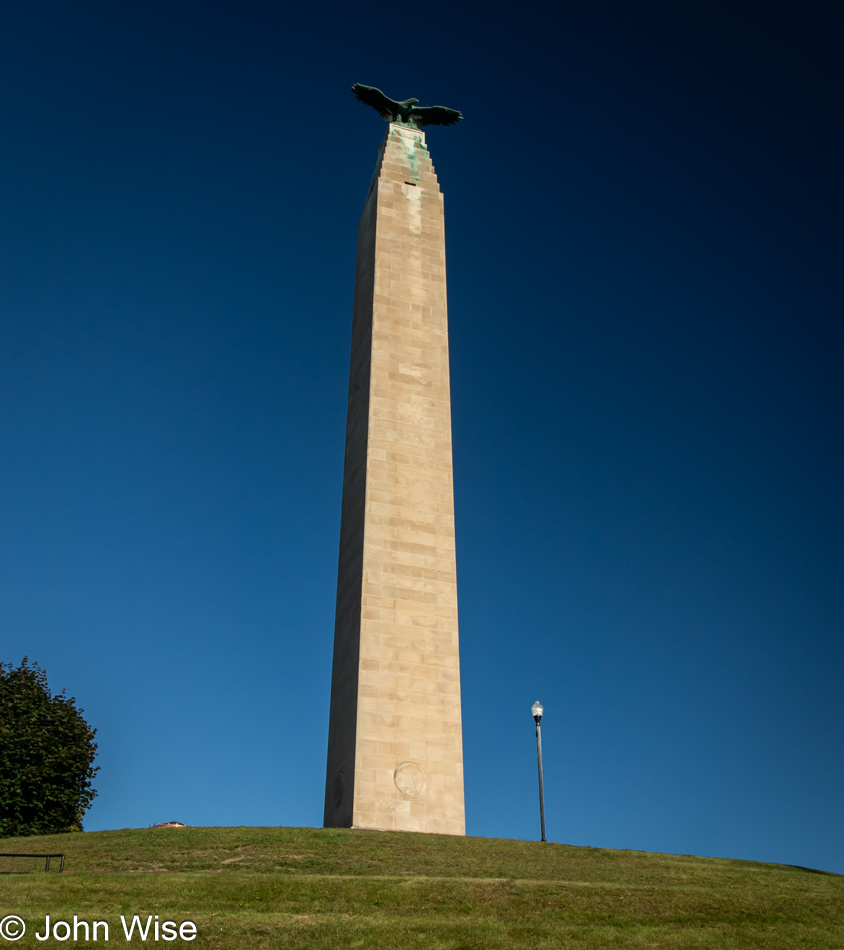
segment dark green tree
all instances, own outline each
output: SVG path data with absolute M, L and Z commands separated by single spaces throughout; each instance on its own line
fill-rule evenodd
M 82 830 L 82 817 L 96 795 L 91 783 L 98 768 L 93 767 L 97 746 L 94 740 L 96 731 L 90 727 L 75 704 L 75 699 L 63 693 L 52 696 L 44 669 L 24 658 L 19 668 L 0 662 L 0 837 L 37 835 Z

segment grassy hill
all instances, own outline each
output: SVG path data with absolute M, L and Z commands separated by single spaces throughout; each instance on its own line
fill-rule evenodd
M 780 865 L 505 840 L 362 831 L 285 828 L 194 828 L 130 830 L 0 840 L 0 851 L 54 851 L 67 853 L 65 874 L 11 874 L 0 877 L 0 917 L 15 913 L 26 921 L 28 931 L 15 947 L 56 947 L 59 941 L 36 941 L 48 912 L 52 919 L 106 920 L 110 926 L 109 945 L 127 946 L 119 915 L 195 921 L 199 934 L 193 943 L 159 941 L 158 947 L 255 948 L 424 948 L 428 950 L 508 950 L 512 948 L 732 948 L 844 950 L 844 877 Z M 44 868 L 42 863 L 0 858 L 0 871 Z M 76 947 L 103 947 L 102 930 L 98 942 L 66 941 Z M 136 931 L 131 944 L 141 944 Z

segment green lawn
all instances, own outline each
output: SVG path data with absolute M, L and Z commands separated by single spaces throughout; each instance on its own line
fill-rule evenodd
M 97 942 L 36 940 L 48 912 L 53 920 L 105 920 L 109 925 L 109 945 L 126 945 L 119 916 L 158 915 L 161 920 L 194 921 L 199 933 L 194 943 L 159 941 L 158 947 L 194 946 L 232 950 L 269 947 L 380 948 L 440 950 L 569 947 L 586 948 L 820 948 L 844 950 L 844 877 L 783 866 L 729 860 L 583 848 L 534 842 L 363 831 L 284 828 L 198 828 L 131 830 L 0 840 L 0 851 L 53 851 L 66 853 L 65 874 L 21 873 L 0 876 L 0 918 L 15 913 L 27 923 L 27 932 L 15 947 L 103 947 L 103 930 Z M 24 861 L 0 858 L 0 871 L 23 870 Z

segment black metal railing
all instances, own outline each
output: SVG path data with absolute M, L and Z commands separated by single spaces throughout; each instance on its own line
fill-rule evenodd
M 63 872 L 65 854 L 19 853 L 0 853 L 0 858 L 10 857 L 13 858 L 31 858 L 46 859 L 45 872 L 49 872 L 50 868 L 50 858 L 61 858 L 59 873 Z

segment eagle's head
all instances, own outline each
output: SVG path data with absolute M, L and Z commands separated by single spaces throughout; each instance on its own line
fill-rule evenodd
M 416 98 L 411 98 L 404 101 L 400 105 L 407 107 L 411 107 L 415 105 L 420 101 Z

